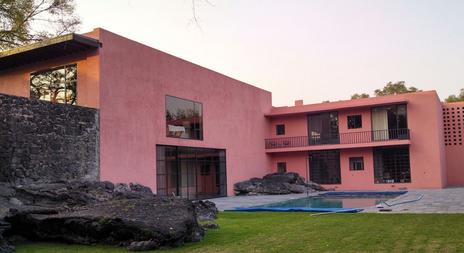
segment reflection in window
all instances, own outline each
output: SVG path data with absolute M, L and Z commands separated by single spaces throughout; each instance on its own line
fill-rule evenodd
M 75 105 L 77 101 L 77 65 L 73 64 L 52 69 L 38 72 L 31 74 L 30 81 L 30 97 L 36 99 L 48 101 L 55 103 L 59 103 Z
M 156 145 L 157 155 L 157 163 L 156 167 L 157 179 L 157 194 L 160 196 L 170 196 L 174 195 L 192 199 L 201 199 L 225 196 L 227 195 L 226 162 L 226 150 L 189 147 L 172 146 Z
M 200 103 L 170 96 L 166 96 L 166 126 L 167 136 L 171 137 L 202 140 L 203 138 L 202 123 L 202 104 Z

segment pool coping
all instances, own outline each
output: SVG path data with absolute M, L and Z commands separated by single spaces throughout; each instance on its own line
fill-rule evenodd
M 349 208 L 339 207 L 338 208 L 332 207 L 274 207 L 265 206 L 271 204 L 284 203 L 288 201 L 295 200 L 303 198 L 309 198 L 319 196 L 329 196 L 346 197 L 361 196 L 359 197 L 368 196 L 396 196 L 388 200 L 389 202 L 398 197 L 404 196 L 408 191 L 339 191 L 337 192 L 320 192 L 319 194 L 293 199 L 286 200 L 265 204 L 258 205 L 249 207 L 238 207 L 230 209 L 225 209 L 224 211 L 252 212 L 266 211 L 275 212 L 303 212 L 346 213 L 353 213 L 362 212 L 366 208 L 372 207 L 374 206 L 364 207 L 353 207 Z

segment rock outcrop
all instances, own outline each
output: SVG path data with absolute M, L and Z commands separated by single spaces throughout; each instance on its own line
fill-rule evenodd
M 155 249 L 161 247 L 175 247 L 187 242 L 200 241 L 204 234 L 204 230 L 197 222 L 197 210 L 202 210 L 207 217 L 213 217 L 211 203 L 202 203 L 200 207 L 188 200 L 174 197 L 164 198 L 154 196 L 149 187 L 136 184 L 113 184 L 109 182 L 53 182 L 22 186 L 16 186 L 5 183 L 0 183 L 0 252 L 13 252 L 14 248 L 7 241 L 8 237 L 19 236 L 31 240 L 50 240 L 81 244 L 107 244 L 123 246 L 135 251 Z
M 316 183 L 310 181 L 306 183 L 304 179 L 298 173 L 292 172 L 286 173 L 275 173 L 269 174 L 261 178 L 254 178 L 234 184 L 234 189 L 237 195 L 276 195 L 280 194 L 303 193 L 307 191 L 326 191 L 323 187 Z

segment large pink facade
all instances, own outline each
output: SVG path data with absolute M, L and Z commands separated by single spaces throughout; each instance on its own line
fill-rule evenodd
M 462 136 L 464 107 L 461 103 L 443 105 L 434 91 L 422 92 L 393 96 L 307 105 L 300 104 L 289 107 L 272 107 L 271 93 L 130 40 L 102 29 L 96 29 L 84 35 L 98 40 L 102 44 L 99 48 L 31 63 L 0 71 L 0 93 L 29 97 L 29 77 L 32 72 L 76 62 L 78 71 L 78 105 L 98 108 L 100 112 L 100 179 L 116 182 L 136 182 L 150 186 L 153 190 L 157 190 L 157 165 L 156 146 L 162 145 L 209 148 L 226 150 L 227 194 L 232 195 L 235 182 L 277 171 L 277 163 L 286 163 L 286 171 L 294 171 L 306 178 L 311 178 L 309 152 L 325 150 L 338 150 L 341 182 L 326 187 L 342 190 L 396 189 L 401 188 L 440 188 L 450 185 L 464 185 L 463 155 L 464 151 L 462 144 L 448 145 L 446 114 L 448 107 L 459 112 L 461 128 L 450 131 L 458 131 Z M 166 137 L 166 96 L 173 96 L 202 103 L 203 139 L 199 140 Z M 373 151 L 380 147 L 408 147 L 411 182 L 375 183 Z M 406 104 L 408 138 L 398 138 L 376 139 L 371 133 L 373 129 L 372 108 L 380 106 Z M 312 125 L 307 116 L 324 112 L 336 112 L 338 116 L 338 142 L 313 145 L 308 142 L 308 129 Z M 351 115 L 361 115 L 363 127 L 347 129 L 347 118 Z M 363 157 L 364 170 L 349 170 L 349 157 Z M 285 135 L 276 135 L 276 125 L 285 125 Z M 297 140 L 296 144 L 286 140 Z

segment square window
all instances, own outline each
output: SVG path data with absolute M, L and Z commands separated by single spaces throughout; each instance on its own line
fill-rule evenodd
M 285 135 L 285 125 L 283 124 L 278 124 L 280 125 L 276 125 L 276 135 Z
M 354 170 L 355 171 L 360 170 L 364 170 L 364 166 L 363 157 L 351 157 L 350 156 L 349 161 L 350 170 Z
M 347 117 L 348 130 L 349 129 L 363 128 L 362 127 L 362 116 L 360 115 L 351 115 Z
M 277 165 L 277 172 L 281 173 L 285 173 L 287 171 L 286 166 L 286 162 L 278 162 Z
M 166 136 L 170 137 L 188 139 L 203 140 L 203 129 L 202 104 L 198 102 L 193 101 L 166 95 L 165 99 L 166 113 Z

